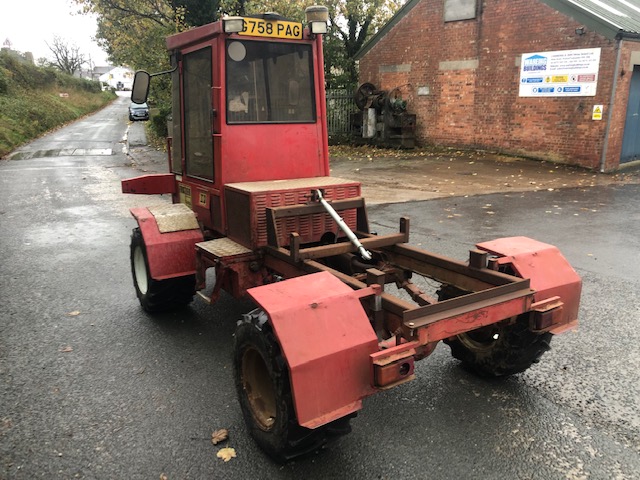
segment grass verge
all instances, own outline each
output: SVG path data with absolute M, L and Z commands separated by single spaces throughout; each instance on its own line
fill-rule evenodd
M 99 83 L 72 77 L 48 68 L 40 68 L 25 62 L 18 56 L 3 52 L 0 56 L 0 157 L 4 156 L 20 145 L 37 137 L 46 132 L 101 108 L 116 98 L 114 93 L 101 91 Z

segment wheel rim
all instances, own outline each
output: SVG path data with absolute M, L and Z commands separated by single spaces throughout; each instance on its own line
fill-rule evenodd
M 495 344 L 499 341 L 500 337 L 503 333 L 501 328 L 490 327 L 487 327 L 458 335 L 457 337 L 461 343 L 465 345 L 468 349 L 479 352 L 491 350 Z
M 266 364 L 261 354 L 255 348 L 249 348 L 243 353 L 242 368 L 242 381 L 243 389 L 246 394 L 251 412 L 259 427 L 266 431 L 272 428 L 276 419 L 276 393 Z
M 141 294 L 146 294 L 148 289 L 148 281 L 145 258 L 141 248 L 138 246 L 135 247 L 133 258 L 133 264 L 136 284 Z

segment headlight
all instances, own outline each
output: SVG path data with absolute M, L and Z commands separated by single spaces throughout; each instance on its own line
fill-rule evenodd
M 226 33 L 237 33 L 242 31 L 244 27 L 244 21 L 242 17 L 232 16 L 222 18 L 224 31 Z
M 324 6 L 314 5 L 315 6 L 310 6 L 305 9 L 305 19 L 309 26 L 310 32 L 313 34 L 323 34 L 327 33 L 328 8 Z

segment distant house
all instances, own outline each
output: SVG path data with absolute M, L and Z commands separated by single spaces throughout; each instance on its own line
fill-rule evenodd
M 75 76 L 82 78 L 91 79 L 89 80 L 99 81 L 101 75 L 107 73 L 115 67 L 111 66 L 94 66 L 93 68 L 83 69 L 77 72 L 76 72 Z
M 99 76 L 99 81 L 107 84 L 114 89 L 123 90 L 131 90 L 133 82 L 134 71 L 129 68 L 120 66 L 118 67 L 112 67 L 106 72 Z
M 398 87 L 409 100 L 409 111 L 417 115 L 417 138 L 424 143 L 489 149 L 608 171 L 640 158 L 640 0 L 409 0 L 392 19 L 359 52 L 360 81 L 372 83 L 382 90 Z
M 97 80 L 99 80 L 99 77 L 104 74 L 109 72 L 109 71 L 115 67 L 108 65 L 106 66 L 95 66 L 92 70 L 92 77 L 93 77 Z

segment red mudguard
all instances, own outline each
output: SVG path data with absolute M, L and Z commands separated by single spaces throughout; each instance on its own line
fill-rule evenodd
M 150 174 L 129 179 L 121 180 L 122 193 L 141 194 L 172 194 L 176 192 L 176 182 L 174 174 Z
M 315 428 L 359 410 L 362 406 L 362 399 L 375 391 L 371 385 L 371 366 L 370 355 L 378 350 L 378 341 L 360 301 L 361 297 L 372 295 L 372 288 L 354 291 L 328 272 L 321 272 L 247 290 L 249 294 L 267 313 L 289 368 L 295 408 L 299 424 L 308 428 Z
M 559 333 L 577 324 L 579 304 L 582 284 L 581 279 L 565 258 L 556 247 L 525 237 L 510 237 L 477 244 L 477 248 L 488 252 L 499 257 L 497 261 L 498 265 L 511 265 L 516 276 L 530 279 L 531 286 L 536 292 L 533 299 L 538 302 L 558 296 L 562 303 L 562 309 L 557 327 L 549 330 L 553 333 Z
M 144 239 L 151 278 L 161 280 L 176 277 L 195 274 L 196 268 L 195 244 L 204 240 L 200 228 L 161 233 L 155 218 L 147 207 L 130 209 L 137 221 Z

